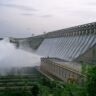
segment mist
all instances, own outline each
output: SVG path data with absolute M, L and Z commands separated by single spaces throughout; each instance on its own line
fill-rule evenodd
M 5 39 L 0 41 L 0 71 L 2 71 L 4 69 L 9 69 L 15 67 L 31 67 L 38 66 L 40 63 L 40 57 L 36 55 L 29 52 L 24 51 L 16 48 L 14 45 L 15 44 L 11 44 L 8 39 L 8 38 Z

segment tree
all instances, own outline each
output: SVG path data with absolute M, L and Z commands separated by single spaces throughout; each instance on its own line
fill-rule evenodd
M 87 76 L 86 80 L 85 84 L 86 82 L 86 90 L 87 96 L 96 96 L 96 66 L 92 66 L 92 67 L 88 69 L 87 73 L 86 77 Z
M 39 92 L 39 88 L 38 84 L 33 84 L 33 86 L 31 90 L 33 96 L 38 96 Z

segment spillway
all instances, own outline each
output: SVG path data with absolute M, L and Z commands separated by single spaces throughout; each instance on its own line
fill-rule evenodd
M 73 36 L 67 37 L 53 38 L 49 38 L 44 40 L 40 46 L 37 51 L 37 54 L 39 54 L 43 56 L 58 58 L 63 59 L 69 61 L 71 61 L 75 59 L 86 52 L 88 50 L 93 47 L 96 43 L 96 36 L 94 35 L 83 35 L 79 36 Z

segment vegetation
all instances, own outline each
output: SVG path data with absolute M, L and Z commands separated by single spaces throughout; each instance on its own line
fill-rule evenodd
M 87 76 L 86 81 L 86 90 L 87 96 L 96 96 L 96 66 L 92 66 L 92 67 L 88 69 L 86 76 Z
M 37 77 L 33 75 L 34 76 L 24 76 L 20 75 L 16 76 L 3 76 L 5 77 L 1 76 L 0 79 L 0 96 L 96 96 L 96 66 L 92 66 L 92 67 L 87 68 L 86 72 L 84 72 L 86 76 L 86 80 L 83 81 L 84 85 L 82 87 L 82 83 L 81 85 L 76 83 L 66 83 L 58 81 L 52 81 L 46 78 L 43 78 L 42 76 L 38 78 Z

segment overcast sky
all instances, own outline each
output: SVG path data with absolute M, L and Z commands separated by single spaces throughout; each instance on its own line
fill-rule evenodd
M 91 22 L 95 22 L 96 20 L 96 0 L 0 0 L 0 37 L 10 36 L 23 37 L 31 36 L 33 32 L 35 34 L 40 34 L 44 32 L 47 32 L 73 26 L 77 25 Z

